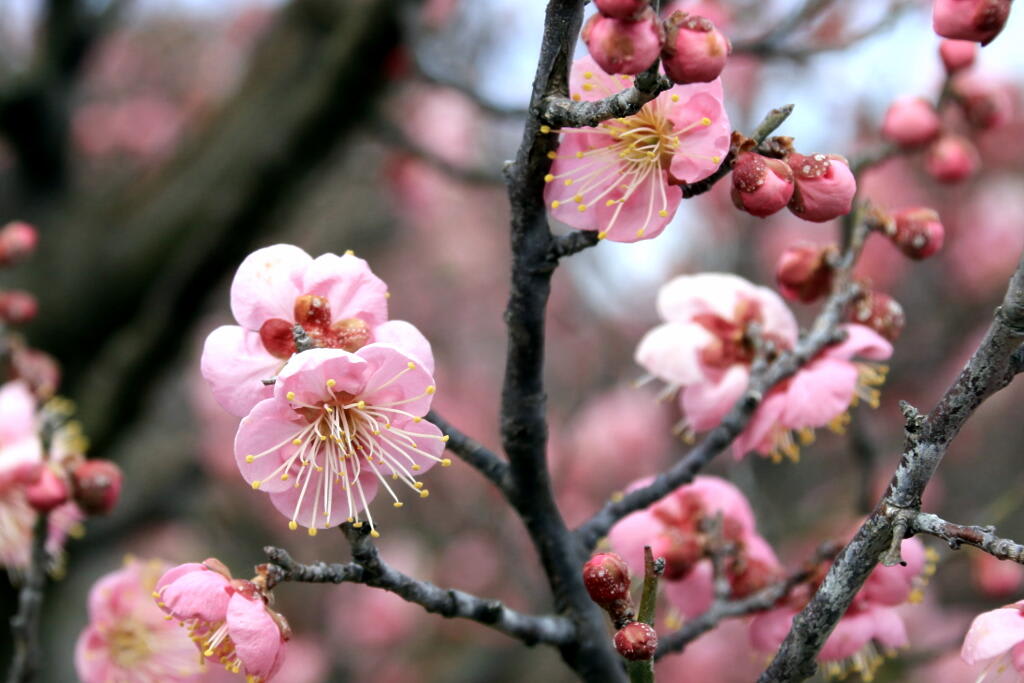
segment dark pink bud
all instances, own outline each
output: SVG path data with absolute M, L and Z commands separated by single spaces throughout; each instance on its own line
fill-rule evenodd
M 660 51 L 663 34 L 661 23 L 652 9 L 648 8 L 637 21 L 628 21 L 615 19 L 598 14 L 594 15 L 583 28 L 582 37 L 591 55 L 601 68 L 609 74 L 638 74 L 651 66 L 657 58 Z
M 937 113 L 931 103 L 920 97 L 908 97 L 894 101 L 886 112 L 882 126 L 882 135 L 887 139 L 903 147 L 915 147 L 924 145 L 938 137 L 941 130 L 941 122 Z
M 977 171 L 980 164 L 980 156 L 975 146 L 966 138 L 956 135 L 944 135 L 937 140 L 928 148 L 925 160 L 925 170 L 937 181 L 945 183 L 954 183 L 962 181 L 970 177 Z
M 785 207 L 792 197 L 794 190 L 793 174 L 787 163 L 778 159 L 768 158 L 752 152 L 741 152 L 733 167 L 732 199 L 736 207 L 755 216 L 764 217 L 775 213 Z
M 850 212 L 856 191 L 856 181 L 846 159 L 841 156 L 832 154 L 819 154 L 808 156 L 793 152 L 787 159 L 793 172 L 796 188 L 789 205 L 790 210 L 800 218 L 814 222 L 824 222 Z
M 992 41 L 1002 30 L 1010 12 L 1011 0 L 935 0 L 933 7 L 933 28 L 937 34 L 946 38 L 979 42 L 984 45 Z
M 583 580 L 589 594 L 594 602 L 603 606 L 609 605 L 620 600 L 625 600 L 629 599 L 630 579 L 628 564 L 616 553 L 600 553 L 594 555 L 583 567 Z
M 39 478 L 36 482 L 25 489 L 26 499 L 35 510 L 41 513 L 47 513 L 66 502 L 68 498 L 68 488 L 63 479 L 56 474 L 50 467 L 43 467 Z
M 122 474 L 120 468 L 112 462 L 100 459 L 86 460 L 74 470 L 72 474 L 75 501 L 87 514 L 96 515 L 108 514 L 118 502 L 122 484 Z
M 798 245 L 786 249 L 781 256 L 776 271 L 776 282 L 781 294 L 789 300 L 810 303 L 828 294 L 832 283 L 833 268 L 829 261 L 829 254 L 835 250 L 830 247 L 822 248 L 812 245 Z
M 931 208 L 923 207 L 916 207 L 901 210 L 893 215 L 893 227 L 890 237 L 905 255 L 916 260 L 922 260 L 932 255 L 941 248 L 944 240 L 944 229 L 937 212 Z
M 731 43 L 715 26 L 711 21 L 703 17 L 676 11 L 665 22 L 666 37 L 662 57 L 665 72 L 671 80 L 679 84 L 714 81 L 721 74 L 732 49 Z
M 853 305 L 851 316 L 852 321 L 869 327 L 891 342 L 895 341 L 899 336 L 905 324 L 905 319 L 902 307 L 897 301 L 888 295 L 877 291 L 870 291 L 860 297 Z
M 637 20 L 649 5 L 649 0 L 595 0 L 595 3 L 600 13 L 607 17 L 626 20 Z
M 970 67 L 975 61 L 978 50 L 977 44 L 971 41 L 944 39 L 940 45 L 939 52 L 947 73 L 951 74 Z
M 7 266 L 21 261 L 35 251 L 38 239 L 37 230 L 31 225 L 22 221 L 12 221 L 0 228 L 0 265 Z
M 38 311 L 38 305 L 35 297 L 26 291 L 18 290 L 0 292 L 0 320 L 12 324 L 23 324 L 34 319 Z
M 987 130 L 1004 125 L 1013 117 L 1013 97 L 1006 87 L 964 74 L 956 79 L 953 85 L 954 92 L 968 122 L 977 129 Z
M 617 631 L 614 637 L 614 645 L 619 654 L 626 659 L 632 661 L 647 660 L 653 658 L 658 642 L 657 633 L 653 627 L 645 623 L 633 621 Z

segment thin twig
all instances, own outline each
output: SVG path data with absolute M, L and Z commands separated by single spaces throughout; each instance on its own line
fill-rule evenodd
M 1024 565 L 1024 546 L 1012 540 L 995 536 L 995 526 L 965 526 L 952 523 L 930 513 L 918 512 L 910 521 L 910 530 L 915 533 L 927 533 L 943 539 L 953 549 L 959 549 L 963 543 L 980 549 L 1001 560 L 1009 560 Z
M 492 451 L 463 433 L 434 411 L 430 411 L 425 419 L 435 424 L 444 434 L 448 435 L 447 449 L 454 453 L 481 473 L 504 493 L 508 493 L 510 485 L 509 472 L 509 466 Z
M 40 514 L 37 519 L 33 531 L 31 558 L 19 594 L 18 611 L 10 620 L 14 649 L 14 654 L 8 676 L 8 683 L 26 683 L 35 680 L 41 662 L 40 619 L 45 592 L 48 558 L 45 546 L 48 529 L 48 515 Z

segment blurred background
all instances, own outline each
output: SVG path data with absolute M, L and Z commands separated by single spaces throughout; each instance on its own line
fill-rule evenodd
M 502 163 L 515 154 L 541 36 L 542 0 L 216 0 L 0 0 L 0 222 L 26 220 L 40 228 L 40 250 L 28 264 L 2 274 L 2 286 L 28 289 L 39 299 L 39 314 L 22 334 L 61 363 L 60 393 L 75 400 L 94 457 L 113 458 L 126 472 L 123 498 L 112 516 L 88 521 L 84 536 L 68 542 L 66 576 L 50 588 L 44 617 L 45 681 L 75 681 L 71 651 L 86 622 L 89 585 L 131 556 L 181 562 L 217 555 L 242 576 L 268 543 L 287 547 L 299 561 L 348 559 L 341 535 L 290 534 L 285 519 L 239 477 L 231 451 L 236 421 L 215 404 L 198 373 L 198 354 L 206 333 L 231 319 L 226 288 L 240 260 L 256 247 L 289 241 L 314 254 L 355 249 L 391 287 L 391 316 L 417 324 L 433 343 L 438 365 L 435 407 L 445 418 L 490 447 L 498 447 L 496 418 L 505 342 L 503 320 L 508 254 Z M 924 263 L 911 263 L 882 238 L 871 238 L 861 275 L 902 303 L 908 319 L 878 411 L 858 407 L 846 437 L 823 433 L 797 464 L 721 457 L 711 469 L 737 483 L 752 500 L 762 532 L 788 566 L 798 566 L 813 545 L 848 529 L 884 489 L 902 446 L 899 398 L 928 410 L 954 376 L 989 322 L 1024 242 L 1023 10 L 1015 11 L 1002 37 L 984 49 L 971 75 L 1010 105 L 1000 126 L 970 133 L 982 156 L 981 172 L 958 186 L 938 185 L 924 173 L 919 155 L 892 159 L 863 178 L 861 195 L 886 208 L 922 205 L 938 208 L 947 232 L 944 252 Z M 724 269 L 770 286 L 777 255 L 794 241 L 833 242 L 837 226 L 805 223 L 784 213 L 763 221 L 734 210 L 723 182 L 712 193 L 685 202 L 673 224 L 656 240 L 634 245 L 604 243 L 567 261 L 556 275 L 549 319 L 550 460 L 565 515 L 575 525 L 632 480 L 658 471 L 687 449 L 670 434 L 679 409 L 632 385 L 642 374 L 631 358 L 639 337 L 654 324 L 656 287 L 675 274 Z M 890 101 L 905 94 L 937 98 L 944 77 L 926 1 L 822 2 L 810 21 L 787 26 L 803 0 L 673 2 L 711 16 L 738 47 L 723 76 L 732 127 L 748 133 L 768 109 L 791 101 L 797 108 L 778 133 L 794 136 L 798 150 L 857 156 L 879 146 L 879 122 Z M 445 621 L 391 595 L 362 587 L 285 585 L 275 593 L 295 632 L 294 667 L 282 680 L 394 683 L 570 680 L 553 651 L 530 650 L 474 624 Z M 384 558 L 413 576 L 503 600 L 519 610 L 547 610 L 549 595 L 522 526 L 474 471 L 457 463 L 428 475 L 431 498 L 379 514 Z M 955 442 L 925 507 L 959 523 L 997 523 L 1003 536 L 1024 537 L 1019 384 L 988 401 Z M 912 647 L 881 670 L 879 681 L 960 680 L 953 656 L 972 615 L 1022 597 L 1020 568 L 993 564 L 971 551 L 940 550 L 940 567 L 923 604 L 906 607 Z M 663 666 L 663 681 L 750 681 L 765 660 L 748 647 L 741 621 L 706 637 Z M 17 594 L 5 581 L 0 588 L 0 615 L 12 614 Z M 0 661 L 9 660 L 9 639 L 2 638 Z M 796 314 L 809 322 L 815 309 L 804 305 Z

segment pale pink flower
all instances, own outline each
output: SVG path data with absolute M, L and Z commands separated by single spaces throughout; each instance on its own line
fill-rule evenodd
M 433 424 L 422 419 L 429 409 L 435 388 L 430 371 L 394 345 L 373 343 L 351 353 L 342 349 L 313 349 L 296 355 L 278 375 L 273 396 L 258 403 L 241 422 L 235 441 L 235 457 L 242 474 L 252 487 L 269 493 L 276 508 L 290 519 L 289 528 L 306 527 L 313 536 L 318 528 L 330 528 L 347 520 L 361 526 L 360 512 L 365 510 L 372 532 L 377 535 L 367 505 L 382 485 L 398 508 L 403 506 L 393 486 L 407 487 L 423 498 L 429 493 L 415 477 L 437 463 L 450 464 L 450 460 L 440 457 L 447 439 Z
M 0 387 L 0 491 L 12 485 L 22 485 L 34 483 L 40 476 L 43 461 L 42 446 L 37 429 L 36 400 L 26 383 L 19 381 L 11 381 Z
M 84 683 L 163 681 L 178 683 L 198 681 L 202 667 L 187 633 L 173 622 L 166 619 L 151 597 L 158 578 L 169 566 L 159 561 L 142 561 L 129 559 L 124 567 L 101 578 L 90 589 L 88 600 L 89 624 L 79 636 L 75 650 L 75 666 L 79 679 Z
M 198 648 L 202 658 L 213 658 L 235 673 L 244 673 L 252 683 L 267 681 L 275 675 L 284 660 L 286 642 L 290 637 L 290 629 L 282 616 L 268 607 L 266 594 L 253 582 L 234 578 L 219 560 L 209 559 L 202 563 L 189 563 L 169 569 L 157 582 L 153 597 L 171 619 L 183 625 Z
M 699 181 L 715 171 L 730 148 L 730 124 L 723 107 L 721 82 L 717 79 L 710 83 L 676 86 L 658 96 L 635 115 L 606 121 L 595 127 L 561 129 L 563 137 L 546 180 L 544 196 L 553 217 L 576 229 L 597 231 L 599 237 L 627 243 L 660 235 L 675 213 L 682 196 L 677 184 Z M 570 81 L 572 99 L 590 101 L 606 97 L 632 85 L 632 77 L 606 75 L 589 56 L 574 61 Z
M 980 614 L 973 621 L 965 637 L 961 651 L 961 657 L 969 665 L 988 664 L 985 668 L 986 672 L 994 670 L 997 674 L 992 680 L 999 680 L 1004 671 L 1012 671 L 1010 680 L 1021 680 L 1024 675 L 1024 600 Z M 984 675 L 978 681 L 986 679 Z
M 272 388 L 263 382 L 276 374 L 296 350 L 292 327 L 299 323 L 318 346 L 353 351 L 373 341 L 393 343 L 401 347 L 432 371 L 433 359 L 429 343 L 415 327 L 403 321 L 387 321 L 387 285 L 371 272 L 366 262 L 349 253 L 342 256 L 325 254 L 314 259 L 301 249 L 291 245 L 280 244 L 254 251 L 240 265 L 231 286 L 231 308 L 238 325 L 221 326 L 210 333 L 205 343 L 201 361 L 202 373 L 221 406 L 238 417 L 245 416 L 254 405 L 272 394 Z

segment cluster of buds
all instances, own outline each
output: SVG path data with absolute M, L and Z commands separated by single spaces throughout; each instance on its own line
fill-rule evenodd
M 1001 32 L 1008 18 L 1012 0 L 935 0 L 933 7 L 933 28 L 938 35 L 946 38 L 976 42 L 986 46 Z
M 23 262 L 35 251 L 38 240 L 38 233 L 34 227 L 24 221 L 12 221 L 0 228 L 0 267 L 9 267 Z M 21 324 L 31 321 L 37 313 L 37 305 L 35 297 L 30 293 L 20 290 L 0 291 L 0 321 L 10 324 Z
M 758 217 L 769 216 L 788 206 L 793 215 L 812 222 L 825 222 L 850 212 L 856 191 L 856 180 L 845 157 L 833 154 L 804 155 L 786 148 L 781 158 L 774 158 L 757 153 L 752 141 L 741 144 L 733 169 L 732 199 L 737 208 Z
M 657 633 L 651 624 L 636 619 L 634 605 L 630 591 L 631 584 L 629 567 L 622 557 L 614 553 L 600 553 L 594 555 L 583 567 L 583 582 L 592 600 L 608 612 L 617 630 L 612 641 L 619 655 L 630 661 L 652 660 L 658 644 Z M 663 564 L 659 561 L 654 577 L 658 575 Z
M 651 7 L 648 0 L 595 0 L 598 11 L 584 26 L 582 37 L 595 61 L 609 74 L 638 74 L 650 68 L 660 56 L 666 75 L 676 83 L 683 84 L 714 81 L 721 74 L 732 48 L 730 42 L 708 18 L 677 11 L 663 21 Z

